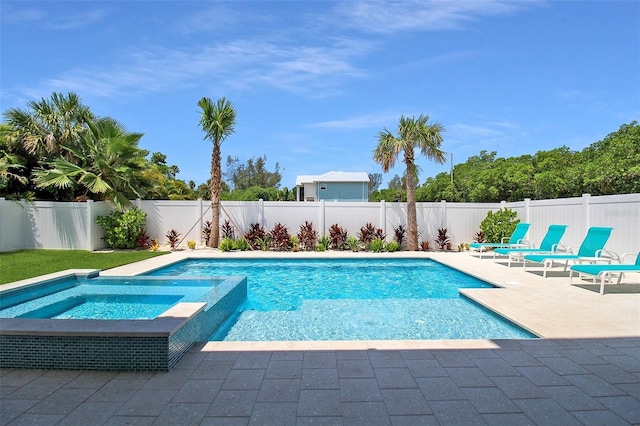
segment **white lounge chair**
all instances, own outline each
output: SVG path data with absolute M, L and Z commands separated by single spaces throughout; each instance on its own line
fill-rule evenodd
M 640 273 L 640 251 L 637 256 L 634 264 L 581 264 L 571 266 L 570 271 L 570 281 L 571 285 L 574 285 L 573 280 L 574 271 L 580 275 L 591 275 L 595 278 L 600 278 L 600 294 L 604 295 L 605 284 L 611 281 L 612 274 L 618 274 L 616 284 L 620 284 L 624 273 L 633 272 Z M 627 253 L 622 256 L 623 263 L 625 257 L 635 255 L 632 253 Z

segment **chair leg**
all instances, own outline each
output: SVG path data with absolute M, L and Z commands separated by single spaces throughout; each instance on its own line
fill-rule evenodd
M 600 293 L 600 295 L 604 295 L 605 280 L 606 278 L 607 273 L 603 273 L 602 275 L 601 273 Z

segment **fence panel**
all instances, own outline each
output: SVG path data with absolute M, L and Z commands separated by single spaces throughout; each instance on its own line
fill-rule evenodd
M 322 202 L 280 202 L 272 201 L 270 202 L 264 202 L 264 213 L 263 226 L 267 232 L 271 230 L 278 223 L 286 227 L 291 235 L 297 234 L 300 226 L 306 221 L 313 222 L 314 228 L 320 233 L 322 233 L 319 222 L 319 214 Z M 307 206 L 304 204 L 310 204 Z
M 263 202 L 257 201 L 250 201 L 246 202 L 236 201 L 226 201 L 222 203 L 222 211 L 221 224 L 223 224 L 225 220 L 229 220 L 233 227 L 234 226 L 237 238 L 244 235 L 252 223 L 258 223 L 263 227 Z M 209 209 L 205 215 L 204 220 L 211 220 L 211 210 Z
M 330 234 L 328 230 L 333 224 L 337 224 L 341 227 L 348 231 L 348 235 L 353 235 L 357 237 L 362 227 L 369 223 L 373 225 L 377 228 L 382 228 L 391 240 L 393 229 L 383 229 L 386 225 L 381 222 L 381 216 L 380 203 L 356 202 L 328 202 L 324 204 L 325 208 L 325 224 L 324 228 L 320 233 L 326 235 Z
M 136 205 L 147 214 L 147 229 L 148 235 L 152 238 L 157 238 L 160 244 L 166 244 L 168 241 L 166 234 L 173 229 L 180 233 L 180 240 L 186 241 L 191 240 L 198 242 L 201 240 L 200 229 L 200 214 L 198 208 L 199 202 L 188 200 L 146 200 L 142 201 L 138 200 Z
M 609 226 L 614 228 L 610 238 L 605 247 L 619 254 L 628 253 L 640 253 L 640 194 L 630 194 L 628 195 L 591 197 L 586 197 L 589 209 L 588 213 L 590 222 L 590 226 Z
M 534 200 L 529 202 L 528 211 L 529 221 L 531 225 L 529 232 L 528 239 L 538 245 L 546 233 L 549 225 L 553 224 L 568 225 L 560 244 L 571 247 L 578 247 L 584 239 L 588 226 L 584 212 L 583 202 L 581 198 L 566 198 L 568 199 L 544 200 Z
M 88 203 L 68 202 L 38 202 L 25 204 L 25 228 L 24 248 L 74 249 L 89 249 L 89 220 L 87 212 Z
M 25 213 L 26 206 L 25 202 L 10 201 L 0 197 L 0 252 L 13 251 L 20 250 L 25 248 L 25 220 L 27 216 Z
M 451 239 L 452 245 L 454 248 L 461 243 L 469 243 L 473 242 L 475 234 L 480 230 L 480 225 L 487 215 L 488 211 L 496 211 L 503 206 L 498 203 L 487 204 L 473 203 L 443 203 L 442 210 L 447 209 L 441 214 L 446 217 L 444 227 L 448 229 L 448 234 Z M 435 229 L 431 239 L 432 245 L 437 233 Z M 519 219 L 524 216 L 518 215 Z

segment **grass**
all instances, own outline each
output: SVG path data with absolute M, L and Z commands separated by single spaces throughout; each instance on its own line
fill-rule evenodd
M 99 253 L 77 250 L 24 250 L 16 252 L 0 253 L 0 284 L 5 284 L 11 282 L 68 269 L 96 269 L 103 270 L 143 260 L 167 253 L 168 252 L 134 251 L 120 251 Z

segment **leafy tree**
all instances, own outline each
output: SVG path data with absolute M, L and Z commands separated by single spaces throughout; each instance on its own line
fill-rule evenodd
M 276 163 L 274 172 L 269 172 L 266 167 L 267 156 L 263 155 L 262 157 L 252 158 L 248 160 L 246 164 L 240 164 L 237 157 L 233 158 L 229 155 L 227 158 L 225 175 L 227 180 L 234 190 L 244 190 L 254 186 L 258 186 L 264 188 L 279 188 L 281 179 L 281 175 L 279 169 L 279 164 Z
M 595 143 L 586 148 L 579 154 L 577 163 L 582 165 L 580 168 L 583 181 L 584 192 L 594 195 L 602 195 L 624 193 L 635 193 L 640 192 L 640 125 L 634 121 L 629 124 L 623 124 L 619 130 L 608 135 L 601 141 Z
M 219 242 L 220 214 L 221 178 L 221 145 L 224 140 L 235 131 L 236 113 L 231 102 L 224 98 L 220 98 L 215 104 L 210 98 L 204 97 L 198 102 L 198 106 L 202 109 L 202 114 L 200 120 L 200 125 L 205 133 L 205 139 L 210 139 L 213 144 L 211 166 L 211 176 L 210 187 L 212 214 L 212 234 L 209 243 L 211 247 L 217 247 Z
M 370 173 L 368 174 L 369 180 L 369 193 L 371 193 L 378 190 L 382 183 L 382 181 L 383 177 L 381 173 Z
M 279 190 L 275 188 L 265 188 L 258 186 L 253 186 L 244 190 L 238 190 L 232 191 L 229 195 L 229 200 L 238 201 L 255 201 L 261 199 L 265 201 L 277 201 L 279 196 Z
M 110 118 L 104 118 L 88 123 L 89 130 L 81 134 L 81 142 L 74 147 L 61 146 L 73 155 L 75 163 L 61 157 L 46 163 L 39 169 L 34 172 L 34 182 L 41 188 L 55 187 L 60 188 L 71 188 L 74 194 L 93 195 L 98 199 L 110 201 L 121 211 L 130 205 L 129 198 L 144 197 L 150 185 L 141 172 L 145 166 L 143 151 L 137 145 L 143 135 L 139 133 L 128 133 L 121 124 Z
M 415 117 L 409 118 L 401 116 L 398 127 L 398 133 L 397 137 L 387 130 L 380 132 L 378 136 L 378 145 L 374 151 L 374 161 L 382 165 L 383 173 L 393 167 L 398 156 L 403 152 L 403 158 L 406 168 L 407 210 L 407 229 L 408 233 L 407 250 L 418 250 L 418 236 L 415 192 L 418 172 L 415 162 L 415 150 L 419 149 L 424 156 L 438 163 L 443 163 L 447 160 L 444 153 L 440 148 L 444 128 L 438 123 L 428 124 L 429 116 L 421 114 L 417 119 Z
M 28 177 L 25 173 L 26 169 L 26 162 L 24 158 L 18 154 L 20 150 L 12 127 L 6 123 L 0 123 L 0 196 L 7 196 L 10 198 L 25 198 L 20 196 L 26 187 L 29 181 Z
M 277 200 L 278 201 L 295 201 L 296 199 L 296 194 L 295 189 L 290 189 L 286 187 L 284 187 L 278 191 Z
M 405 176 L 401 177 L 396 174 L 389 182 L 388 185 L 388 189 L 393 190 L 404 190 L 406 187 L 406 178 Z

